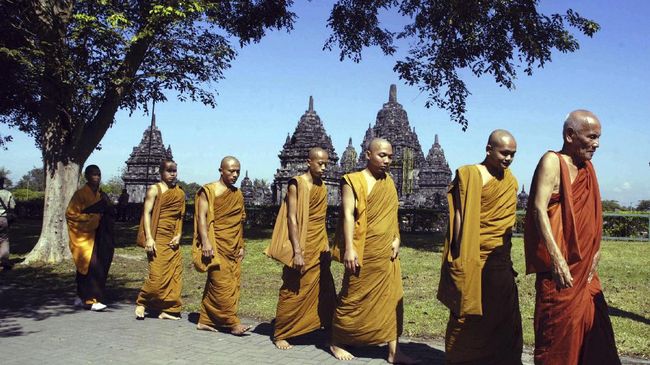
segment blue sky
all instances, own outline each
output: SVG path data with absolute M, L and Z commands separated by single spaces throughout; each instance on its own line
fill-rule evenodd
M 601 146 L 593 159 L 599 178 L 603 198 L 617 200 L 626 205 L 650 198 L 650 135 L 647 125 L 650 112 L 650 41 L 647 35 L 647 15 L 650 11 L 650 2 L 644 0 L 616 2 L 601 0 L 567 1 L 541 1 L 542 12 L 563 11 L 568 7 L 599 22 L 602 28 L 593 38 L 580 37 L 581 49 L 571 54 L 556 53 L 552 62 L 529 78 L 521 72 L 514 91 L 502 89 L 489 77 L 465 79 L 472 94 L 468 100 L 468 118 L 471 124 L 466 132 L 451 122 L 445 111 L 425 108 L 426 95 L 420 93 L 417 88 L 404 85 L 392 70 L 396 58 L 384 56 L 376 49 L 365 50 L 361 63 L 339 62 L 338 53 L 321 50 L 329 31 L 324 27 L 332 3 L 325 1 L 297 2 L 294 10 L 299 18 L 292 33 L 272 32 L 259 43 L 242 49 L 223 80 L 211 86 L 218 91 L 217 108 L 213 109 L 198 103 L 179 103 L 170 92 L 169 102 L 156 105 L 157 124 L 162 131 L 164 143 L 172 146 L 181 180 L 204 183 L 217 179 L 220 158 L 229 154 L 237 156 L 250 177 L 271 180 L 279 164 L 278 155 L 288 133 L 293 133 L 299 119 L 307 108 L 309 95 L 314 95 L 315 107 L 340 157 L 350 137 L 357 151 L 369 123 L 374 124 L 377 112 L 387 99 L 390 83 L 397 84 L 399 101 L 408 113 L 410 124 L 415 128 L 426 155 L 437 133 L 452 170 L 462 165 L 482 161 L 487 135 L 495 128 L 505 128 L 512 132 L 518 141 L 518 152 L 512 167 L 514 174 L 527 190 L 537 161 L 546 150 L 561 148 L 561 124 L 569 111 L 580 108 L 590 109 L 600 117 L 603 127 Z M 94 152 L 87 162 L 98 164 L 103 170 L 105 179 L 117 174 L 149 123 L 150 117 L 137 111 L 132 117 L 125 112 L 118 112 L 114 127 L 108 131 L 102 143 L 102 150 Z M 17 131 L 10 131 L 14 138 L 7 151 L 1 151 L 0 165 L 12 171 L 11 178 L 16 181 L 31 168 L 41 165 L 39 152 L 29 138 Z M 400 24 L 400 19 L 388 19 L 388 25 Z M 7 127 L 2 125 L 0 133 L 8 133 Z

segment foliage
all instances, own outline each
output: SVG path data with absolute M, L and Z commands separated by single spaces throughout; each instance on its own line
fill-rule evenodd
M 45 190 L 45 177 L 43 168 L 33 168 L 19 180 L 16 186 L 18 188 L 23 188 L 30 189 L 41 192 Z
M 16 201 L 21 201 L 42 200 L 44 197 L 44 191 L 37 191 L 25 188 L 17 188 L 12 191 L 13 196 Z
M 640 200 L 636 208 L 636 210 L 641 211 L 650 211 L 650 200 Z
M 106 192 L 108 194 L 116 195 L 120 195 L 124 187 L 124 183 L 122 179 L 119 175 L 116 175 L 111 177 L 108 181 L 102 183 L 100 187 L 102 191 Z
M 602 210 L 606 212 L 612 212 L 616 211 L 623 210 L 623 207 L 620 205 L 618 201 L 614 200 L 603 200 L 602 203 Z
M 513 90 L 519 64 L 523 64 L 525 74 L 531 75 L 534 68 L 542 67 L 551 60 L 552 51 L 557 50 L 564 53 L 576 51 L 579 47 L 578 41 L 566 28 L 571 27 L 590 37 L 601 27 L 593 21 L 582 17 L 575 11 L 568 9 L 565 14 L 542 14 L 537 11 L 538 0 L 462 0 L 440 1 L 402 0 L 339 0 L 334 6 L 327 24 L 334 31 L 325 44 L 325 49 L 340 48 L 340 59 L 349 58 L 356 62 L 360 61 L 362 50 L 367 47 L 378 46 L 387 56 L 396 53 L 398 41 L 408 45 L 408 55 L 396 62 L 394 69 L 406 83 L 418 86 L 421 91 L 428 93 L 427 107 L 436 106 L 446 109 L 450 113 L 452 120 L 467 128 L 469 121 L 465 118 L 466 100 L 470 92 L 458 73 L 465 69 L 478 77 L 489 73 L 500 86 Z M 399 31 L 393 31 L 383 28 L 379 18 L 380 14 L 388 13 L 392 16 L 396 12 L 408 23 Z
M 188 199 L 193 200 L 196 194 L 201 187 L 202 186 L 195 182 L 188 183 L 178 180 L 178 184 L 183 190 L 188 198 Z

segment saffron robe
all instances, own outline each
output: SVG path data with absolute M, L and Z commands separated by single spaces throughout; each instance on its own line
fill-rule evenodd
M 213 183 L 202 187 L 208 198 L 209 207 L 208 211 L 208 235 L 213 242 L 214 257 L 207 266 L 208 275 L 201 304 L 199 323 L 213 327 L 232 328 L 241 323 L 237 315 L 240 297 L 241 260 L 237 258 L 240 249 L 244 248 L 243 227 L 245 216 L 244 202 L 242 192 L 236 188 L 226 189 L 220 196 L 215 196 Z M 196 225 L 197 215 L 194 220 Z
M 361 266 L 356 273 L 345 272 L 332 323 L 332 343 L 342 345 L 372 345 L 384 343 L 398 339 L 402 332 L 403 316 L 403 291 L 399 258 L 391 261 L 393 239 L 399 237 L 398 216 L 398 198 L 394 183 L 390 176 L 377 180 L 371 192 L 367 194 L 367 187 L 363 171 L 344 175 L 342 183 L 347 184 L 352 188 L 356 199 L 354 238 L 355 249 Z M 339 253 L 338 257 L 342 258 L 345 245 L 339 230 L 334 247 Z
M 448 193 L 449 211 L 449 226 L 442 257 L 441 276 L 437 298 L 450 309 L 445 340 L 446 364 L 521 364 L 523 342 L 521 320 L 515 276 L 510 255 L 512 228 L 515 224 L 518 183 L 509 169 L 505 169 L 503 179 L 492 179 L 483 186 L 481 174 L 477 166 L 470 165 L 459 168 Z M 456 208 L 460 210 L 462 220 L 459 246 L 454 246 L 454 217 Z M 455 206 L 453 195 L 456 191 L 460 198 L 459 207 Z
M 95 193 L 87 184 L 75 192 L 66 210 L 66 218 L 70 240 L 69 245 L 76 268 L 77 294 L 85 304 L 91 304 L 95 302 L 104 300 L 105 285 L 112 260 L 114 251 L 114 236 L 113 232 L 114 218 L 111 206 L 107 203 L 108 199 L 102 200 L 103 193 L 99 190 Z
M 185 192 L 177 185 L 156 196 L 150 220 L 152 235 L 156 243 L 155 255 L 148 255 L 149 261 L 149 274 L 142 287 L 136 301 L 137 304 L 145 307 L 150 311 L 162 311 L 176 314 L 181 312 L 182 270 L 182 258 L 179 246 L 172 248 L 168 245 L 172 238 L 182 233 L 183 218 L 185 211 Z
M 543 238 L 538 230 L 533 217 L 535 190 L 531 190 L 526 218 L 525 233 L 525 248 L 527 273 L 536 273 L 536 300 L 534 321 L 535 337 L 534 359 L 536 364 L 552 365 L 597 364 L 620 364 L 607 306 L 597 273 L 587 282 L 594 258 L 599 249 L 602 236 L 602 209 L 598 183 L 593 165 L 587 160 L 571 184 L 568 167 L 561 155 L 557 153 L 560 166 L 560 191 L 551 196 L 547 212 L 549 216 L 553 236 L 569 266 L 574 287 L 558 290 L 551 275 L 550 257 Z
M 301 248 L 305 265 L 302 274 L 290 266 L 284 265 L 282 278 L 283 283 L 280 289 L 274 326 L 274 339 L 280 340 L 294 337 L 308 333 L 323 327 L 330 327 L 333 311 L 336 299 L 333 279 L 330 269 L 330 262 L 329 245 L 326 228 L 327 204 L 327 189 L 325 184 L 313 185 L 310 190 L 302 177 L 298 176 L 290 180 L 296 182 L 298 194 L 298 217 L 303 212 L 307 212 L 307 220 L 298 224 L 299 238 L 303 232 L 304 238 L 300 239 Z M 275 229 L 288 231 L 288 223 L 285 200 L 276 221 Z

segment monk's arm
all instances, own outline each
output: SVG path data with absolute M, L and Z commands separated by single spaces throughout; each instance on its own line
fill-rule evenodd
M 593 277 L 597 270 L 598 265 L 600 260 L 600 249 L 599 249 L 594 256 L 591 267 L 590 272 L 588 278 L 588 283 L 590 283 L 592 281 Z
M 297 215 L 297 206 L 298 202 L 297 195 L 297 186 L 296 182 L 292 180 L 289 184 L 287 192 L 287 219 L 289 239 L 292 245 L 293 251 L 293 268 L 301 272 L 304 265 L 304 260 L 299 240 L 298 222 Z
M 558 288 L 567 288 L 573 286 L 573 280 L 567 264 L 553 236 L 550 222 L 547 210 L 553 191 L 559 188 L 560 180 L 560 163 L 556 154 L 548 152 L 544 155 L 540 161 L 533 177 L 534 188 L 536 192 L 533 204 L 533 214 L 538 231 L 543 238 L 551 259 L 551 272 Z
M 358 266 L 358 257 L 353 243 L 354 225 L 354 218 L 355 200 L 354 193 L 350 185 L 345 182 L 342 186 L 342 203 L 343 225 L 343 233 L 345 245 L 344 264 L 345 268 L 350 272 L 355 272 Z
M 66 219 L 71 222 L 89 222 L 92 218 L 92 213 L 82 213 L 84 208 L 84 203 L 80 196 L 79 192 L 75 192 L 72 198 L 67 207 L 66 212 Z
M 175 225 L 175 235 L 172 239 L 169 244 L 173 249 L 174 247 L 179 245 L 180 239 L 182 235 L 182 230 L 185 213 L 186 206 L 185 205 L 185 201 L 183 201 L 181 210 L 178 218 Z
M 399 216 L 398 218 L 395 222 L 395 236 L 391 244 L 392 248 L 391 259 L 392 260 L 396 259 L 399 254 L 399 252 L 401 241 L 399 222 Z
M 459 250 L 461 239 L 462 230 L 461 232 L 462 223 L 462 219 L 461 204 L 460 194 L 458 186 L 455 186 L 452 191 L 452 198 L 454 207 L 453 228 L 453 240 L 449 243 L 457 250 Z
M 147 191 L 145 198 L 143 209 L 143 226 L 146 240 L 145 241 L 145 251 L 152 253 L 155 252 L 155 240 L 152 233 L 152 219 L 151 215 L 153 210 L 154 203 L 157 195 L 157 190 L 155 185 L 151 185 Z
M 201 241 L 202 247 L 202 255 L 205 257 L 212 257 L 214 253 L 208 235 L 207 213 L 209 208 L 205 190 L 203 190 L 198 194 L 199 198 L 197 202 L 198 206 L 197 228 L 199 232 L 199 237 Z

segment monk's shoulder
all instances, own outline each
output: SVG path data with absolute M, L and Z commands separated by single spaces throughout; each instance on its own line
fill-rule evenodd
M 548 151 L 541 157 L 537 167 L 539 171 L 543 172 L 546 174 L 559 175 L 560 169 L 560 161 L 561 155 L 552 151 Z

